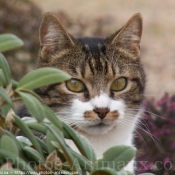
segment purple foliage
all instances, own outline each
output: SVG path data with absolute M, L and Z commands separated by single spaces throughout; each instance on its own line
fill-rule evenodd
M 156 175 L 175 175 L 175 96 L 170 97 L 168 94 L 165 94 L 163 98 L 160 101 L 156 102 L 152 99 L 147 101 L 144 103 L 145 109 L 145 113 L 143 117 L 140 121 L 139 125 L 142 129 L 138 128 L 135 134 L 136 135 L 135 139 L 135 143 L 138 149 L 138 152 L 136 157 L 137 167 L 137 174 L 148 172 L 154 173 Z

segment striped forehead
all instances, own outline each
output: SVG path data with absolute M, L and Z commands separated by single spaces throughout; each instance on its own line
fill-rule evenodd
M 106 73 L 106 70 L 105 70 L 107 66 L 107 60 L 105 60 L 105 54 L 106 56 L 105 50 L 104 39 L 100 38 L 91 38 L 85 37 L 87 38 L 79 38 L 78 41 L 81 42 L 82 46 L 82 51 L 85 55 L 85 61 L 87 67 L 87 64 L 90 69 L 93 75 L 101 73 L 105 71 Z M 82 73 L 83 77 L 84 75 L 84 70 Z
M 83 52 L 87 53 L 90 52 L 91 52 L 91 54 L 95 57 L 101 53 L 99 52 L 104 52 L 104 39 L 100 38 L 92 38 L 86 37 L 84 38 L 79 38 L 78 41 L 80 41 L 83 46 Z

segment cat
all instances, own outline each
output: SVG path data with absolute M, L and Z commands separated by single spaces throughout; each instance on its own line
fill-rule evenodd
M 37 63 L 37 68 L 46 67 L 51 67 L 58 68 L 70 74 L 72 78 L 65 82 L 40 88 L 36 90 L 37 94 L 43 99 L 44 103 L 54 110 L 55 113 L 60 119 L 68 124 L 80 134 L 86 137 L 91 143 L 98 158 L 102 157 L 103 152 L 113 146 L 120 145 L 128 145 L 133 146 L 133 132 L 138 121 L 142 113 L 142 103 L 144 98 L 145 82 L 145 75 L 143 67 L 140 61 L 140 44 L 142 32 L 142 16 L 138 13 L 131 17 L 128 21 L 122 28 L 106 38 L 93 38 L 89 37 L 81 38 L 75 38 L 68 33 L 57 17 L 50 13 L 46 13 L 42 21 L 40 28 L 40 48 L 39 59 Z M 134 171 L 133 161 L 127 165 L 126 169 L 130 171 Z

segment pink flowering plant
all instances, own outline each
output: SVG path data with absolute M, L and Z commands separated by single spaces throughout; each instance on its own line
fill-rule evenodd
M 153 99 L 145 102 L 145 113 L 139 124 L 141 126 L 137 130 L 136 135 L 135 142 L 138 148 L 136 161 L 137 165 L 138 173 L 151 172 L 157 175 L 174 175 L 175 169 L 175 96 L 170 96 L 167 94 L 165 94 L 162 99 L 157 102 Z

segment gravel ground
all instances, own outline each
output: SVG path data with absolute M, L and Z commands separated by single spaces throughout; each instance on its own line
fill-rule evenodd
M 141 47 L 142 49 L 142 62 L 144 63 L 147 74 L 147 89 L 146 93 L 147 97 L 152 97 L 159 98 L 166 92 L 171 94 L 175 94 L 175 71 L 173 71 L 175 68 L 175 1 L 173 0 L 162 1 L 158 0 L 149 0 L 145 1 L 137 0 L 107 0 L 87 0 L 89 1 L 75 0 L 64 1 L 58 0 L 42 0 L 42 2 L 37 0 L 33 0 L 42 8 L 44 12 L 55 12 L 59 10 L 63 10 L 65 12 L 73 19 L 80 19 L 92 26 L 91 19 L 104 17 L 110 21 L 110 25 L 106 22 L 106 34 L 109 34 L 120 28 L 133 14 L 139 12 L 142 14 L 144 22 L 144 27 Z M 91 35 L 90 31 L 85 34 Z

